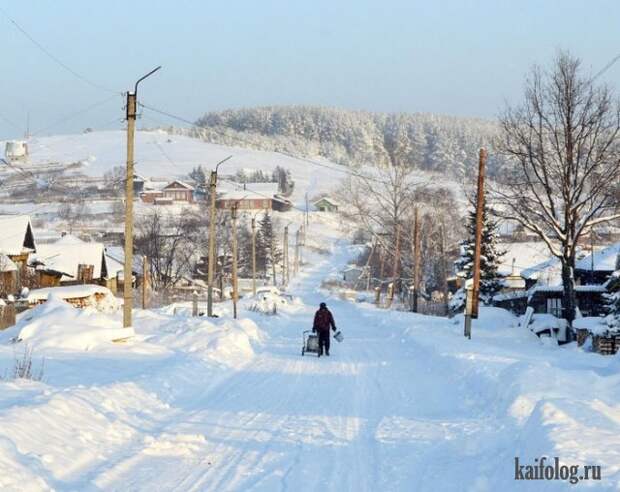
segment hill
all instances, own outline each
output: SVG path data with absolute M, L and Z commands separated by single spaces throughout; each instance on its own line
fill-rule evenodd
M 377 113 L 308 106 L 272 106 L 207 113 L 195 123 L 202 128 L 178 129 L 173 131 L 199 137 L 207 141 L 233 145 L 239 144 L 265 150 L 272 150 L 312 157 L 319 156 L 346 166 L 379 165 L 391 162 L 403 164 L 425 171 L 438 172 L 460 179 L 476 166 L 479 146 L 489 146 L 497 134 L 498 127 L 494 122 L 478 119 L 427 114 Z M 498 159 L 492 155 L 488 162 L 491 175 L 497 167 Z

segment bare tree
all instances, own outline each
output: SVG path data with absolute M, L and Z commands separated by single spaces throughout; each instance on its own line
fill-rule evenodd
M 390 255 L 391 271 L 395 281 L 399 281 L 402 275 L 402 257 L 405 235 L 405 230 L 411 222 L 411 216 L 415 200 L 415 192 L 419 187 L 419 182 L 415 178 L 415 172 L 413 168 L 398 164 L 396 158 L 392 158 L 390 163 L 383 167 L 379 168 L 371 175 L 356 174 L 348 179 L 339 193 L 348 206 L 343 210 L 343 214 L 365 231 L 372 235 L 377 245 L 377 250 L 380 255 Z
M 193 214 L 185 213 L 180 217 L 166 217 L 156 210 L 140 221 L 135 242 L 136 252 L 141 255 L 145 255 L 149 258 L 151 277 L 151 284 L 154 290 L 165 290 L 175 285 L 183 276 L 191 273 L 193 262 L 196 258 L 197 243 L 196 236 L 200 230 Z
M 592 226 L 618 218 L 618 203 L 614 196 L 617 192 L 620 173 L 620 149 L 618 143 L 620 124 L 620 108 L 608 87 L 595 85 L 592 79 L 583 75 L 580 60 L 565 52 L 559 52 L 550 70 L 534 67 L 526 82 L 524 102 L 519 106 L 508 107 L 500 119 L 502 133 L 499 150 L 508 157 L 507 169 L 499 174 L 499 184 L 493 189 L 493 197 L 498 202 L 497 213 L 504 218 L 515 221 L 544 241 L 552 255 L 558 258 L 562 267 L 563 299 L 563 315 L 570 323 L 574 319 L 576 303 L 573 272 L 578 241 Z

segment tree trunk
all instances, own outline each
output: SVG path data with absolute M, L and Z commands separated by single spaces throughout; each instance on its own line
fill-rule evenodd
M 573 274 L 573 270 L 570 259 L 566 258 L 562 258 L 562 281 L 563 287 L 562 308 L 563 316 L 568 322 L 571 327 L 575 318 L 576 302 L 576 298 Z

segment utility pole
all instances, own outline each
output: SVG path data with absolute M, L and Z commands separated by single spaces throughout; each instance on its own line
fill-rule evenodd
M 396 239 L 394 261 L 392 274 L 394 286 L 394 291 L 400 291 L 400 272 L 399 268 L 400 258 L 400 239 L 401 229 L 400 224 L 396 223 Z
M 216 202 L 217 180 L 217 173 L 219 165 L 230 159 L 233 156 L 228 156 L 227 158 L 217 163 L 214 171 L 211 170 L 209 187 L 210 199 L 210 215 L 209 232 L 208 255 L 208 283 L 207 315 L 211 318 L 213 315 L 213 289 L 214 273 L 216 257 L 216 244 L 215 240 L 216 230 Z
M 255 217 L 252 217 L 251 222 L 252 238 L 251 236 L 252 244 L 252 284 L 253 296 L 256 296 L 256 222 Z
M 288 251 L 289 247 L 288 242 L 288 224 L 284 228 L 283 247 L 284 245 L 283 258 L 283 283 L 286 287 L 288 285 L 290 278 L 290 268 Z
M 298 271 L 299 269 L 303 263 L 303 247 L 305 244 L 305 229 L 303 223 L 302 224 L 300 228 L 300 244 L 299 248 L 298 267 Z
M 143 275 L 142 290 L 142 309 L 147 309 L 147 292 L 149 279 L 149 275 L 147 264 L 148 266 L 147 256 L 143 254 L 142 261 L 142 271 Z
M 446 305 L 446 312 L 448 307 L 448 288 L 447 273 L 445 253 L 445 227 L 444 222 L 442 217 L 440 228 L 440 248 L 441 266 L 442 284 L 443 298 Z
M 238 201 L 233 204 L 231 211 L 232 213 L 232 253 L 233 257 L 232 262 L 232 289 L 233 311 L 233 315 L 234 319 L 237 319 L 238 284 L 237 271 L 237 258 L 238 254 L 237 249 L 237 217 Z
M 126 184 L 125 222 L 124 255 L 124 270 L 123 295 L 124 299 L 123 312 L 123 327 L 132 327 L 133 291 L 133 190 L 135 125 L 137 113 L 137 92 L 139 83 L 160 69 L 162 66 L 159 66 L 136 81 L 133 92 L 126 93 L 127 145 Z
M 420 284 L 420 276 L 421 262 L 420 247 L 419 220 L 418 207 L 415 207 L 414 212 L 414 235 L 413 239 L 414 255 L 414 291 L 412 311 L 418 312 L 418 303 Z
M 294 275 L 297 275 L 299 272 L 299 265 L 300 243 L 300 230 L 299 228 L 296 232 L 295 237 L 295 249 L 294 270 Z
M 484 176 L 487 153 L 486 149 L 481 148 L 479 155 L 479 164 L 477 188 L 476 221 L 474 258 L 473 271 L 473 287 L 471 290 L 471 299 L 467 299 L 466 308 L 464 334 L 467 338 L 471 339 L 471 319 L 476 319 L 478 316 L 480 279 L 480 263 L 483 221 L 484 195 Z
M 309 225 L 309 207 L 308 194 L 306 191 L 305 196 L 305 203 L 306 213 L 305 211 L 306 219 L 306 227 L 310 226 Z

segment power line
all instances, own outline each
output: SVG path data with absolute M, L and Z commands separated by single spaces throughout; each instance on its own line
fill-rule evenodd
M 0 6 L 0 11 L 15 27 L 18 30 L 33 44 L 47 56 L 57 64 L 78 79 L 94 88 L 116 94 L 123 94 L 119 91 L 115 91 L 100 85 L 83 76 L 71 68 L 52 53 L 33 37 L 2 8 Z
M 62 124 L 67 122 L 77 117 L 94 109 L 107 103 L 118 96 L 120 94 L 114 94 L 114 95 L 105 99 L 92 104 L 85 108 L 74 113 L 67 115 L 51 124 L 47 126 L 32 133 L 31 136 L 37 136 L 43 132 Z
M 620 60 L 620 53 L 617 55 L 612 59 L 598 72 L 590 79 L 590 83 L 592 82 L 604 73 L 609 69 L 619 60 Z

